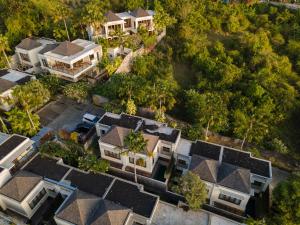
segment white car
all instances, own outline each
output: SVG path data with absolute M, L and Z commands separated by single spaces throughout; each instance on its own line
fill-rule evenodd
M 83 115 L 83 117 L 82 122 L 90 124 L 94 124 L 92 125 L 96 124 L 96 123 L 99 119 L 98 117 L 89 113 L 87 113 Z

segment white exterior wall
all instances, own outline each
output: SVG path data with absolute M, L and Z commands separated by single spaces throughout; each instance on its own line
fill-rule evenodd
M 57 75 L 62 77 L 66 77 L 73 80 L 74 82 L 78 81 L 78 78 L 83 74 L 97 66 L 98 62 L 101 60 L 102 56 L 102 49 L 101 47 L 97 47 L 88 51 L 74 59 L 70 61 L 68 61 L 44 55 L 39 55 L 39 59 L 41 66 L 42 69 L 48 71 L 49 73 Z M 70 65 L 72 69 L 74 63 L 78 62 L 78 61 L 83 59 L 84 60 L 85 58 L 89 60 L 90 63 L 91 61 L 91 65 L 75 74 L 75 75 L 56 70 L 51 68 L 51 64 L 52 65 L 56 62 L 62 62 Z M 45 67 L 43 64 L 42 59 L 45 59 L 47 62 L 49 67 Z M 89 57 L 90 55 L 94 55 L 94 59 L 90 61 Z M 98 57 L 99 55 L 99 59 L 98 61 Z
M 246 206 L 251 195 L 233 190 L 225 187 L 214 184 L 213 187 L 210 199 L 210 205 L 213 205 L 214 202 L 218 202 L 222 204 L 227 205 L 233 208 L 243 211 L 245 210 Z M 224 194 L 241 200 L 240 206 L 233 203 L 219 199 L 219 194 Z
M 30 65 L 28 66 L 33 66 L 33 67 L 40 62 L 38 57 L 38 53 L 43 47 L 44 46 L 40 46 L 36 48 L 31 50 L 25 50 L 20 48 L 16 48 L 16 53 L 18 57 L 21 64 Z M 27 54 L 29 57 L 30 62 L 25 61 L 21 59 L 20 53 Z
M 104 159 L 118 163 L 123 165 L 123 170 L 127 166 L 134 168 L 134 164 L 130 163 L 129 161 L 129 157 L 133 157 L 133 154 L 129 152 L 128 154 L 124 154 L 120 153 L 119 149 L 116 149 L 116 147 L 112 145 L 105 143 L 101 142 L 101 140 L 99 140 L 99 145 L 101 156 Z M 140 159 L 138 158 L 142 158 L 144 159 L 146 163 L 146 167 L 144 167 L 136 165 L 136 169 L 149 173 L 151 173 L 154 168 L 156 162 L 157 162 L 159 154 L 158 153 L 158 144 L 157 144 L 153 152 L 153 158 L 148 156 L 144 154 L 136 154 L 136 160 Z M 118 159 L 111 157 L 105 155 L 105 150 L 116 153 L 116 154 L 120 154 L 120 159 Z M 154 162 L 153 164 L 153 160 L 154 158 Z
M 54 219 L 57 225 L 77 225 L 72 223 L 71 223 L 67 221 L 61 219 L 55 216 L 54 215 Z
M 13 105 L 14 104 L 9 104 L 7 101 L 3 100 L 3 102 L 0 106 L 0 109 L 6 111 L 10 111 L 12 109 Z M 0 97 L 4 99 L 6 99 L 11 100 L 12 98 L 12 89 L 10 89 L 6 91 L 1 93 Z
M 1 165 L 7 168 L 11 166 L 12 165 L 14 160 L 18 159 L 19 157 L 24 155 L 30 151 L 30 150 L 34 147 L 32 146 L 34 142 L 28 138 L 25 140 L 12 151 L 5 156 L 1 161 L 0 159 L 0 165 Z
M 3 169 L 0 174 L 0 189 L 12 176 L 9 170 L 10 169 Z

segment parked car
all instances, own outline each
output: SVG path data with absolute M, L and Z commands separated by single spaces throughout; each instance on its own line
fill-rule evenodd
M 100 118 L 96 116 L 89 113 L 87 113 L 83 115 L 83 117 L 82 122 L 85 123 L 92 124 L 92 125 L 96 124 L 96 123 Z

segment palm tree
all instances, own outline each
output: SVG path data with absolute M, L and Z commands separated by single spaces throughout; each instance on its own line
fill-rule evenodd
M 9 133 L 8 129 L 2 118 L 2 116 L 0 116 L 0 123 L 2 127 L 2 132 L 7 133 Z
M 147 140 L 145 140 L 141 132 L 140 131 L 136 132 L 132 131 L 125 137 L 124 143 L 128 150 L 128 152 L 131 152 L 134 156 L 134 169 L 135 181 L 137 184 L 136 162 L 136 154 L 141 152 L 145 151 L 147 144 Z
M 69 32 L 68 30 L 67 23 L 66 19 L 67 21 L 68 16 L 70 16 L 70 11 L 65 5 L 61 4 L 59 4 L 57 8 L 57 12 L 54 16 L 54 21 L 56 22 L 63 21 L 66 33 L 68 40 L 69 42 L 70 40 Z
M 6 53 L 6 50 L 10 50 L 9 48 L 8 41 L 7 37 L 2 35 L 1 33 L 0 36 L 0 49 L 2 52 L 7 62 L 8 66 L 11 69 L 12 68 Z

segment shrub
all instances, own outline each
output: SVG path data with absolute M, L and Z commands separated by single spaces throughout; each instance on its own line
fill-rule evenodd
M 77 101 L 78 102 L 82 102 L 87 99 L 88 95 L 89 95 L 90 85 L 86 82 L 77 82 L 79 83 L 74 83 L 66 85 L 64 89 L 63 90 L 64 95 Z
M 276 151 L 282 154 L 286 154 L 290 151 L 289 150 L 281 140 L 277 138 L 274 138 L 271 143 L 271 147 Z

